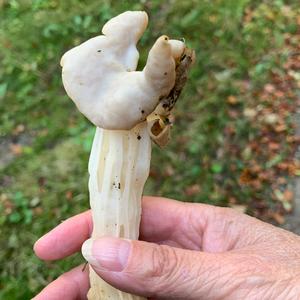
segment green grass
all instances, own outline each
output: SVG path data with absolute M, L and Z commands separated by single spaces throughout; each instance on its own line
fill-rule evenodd
M 196 50 L 197 61 L 191 73 L 190 78 L 176 109 L 176 122 L 172 130 L 172 141 L 164 151 L 154 146 L 151 176 L 146 187 L 146 194 L 161 195 L 186 201 L 205 202 L 220 205 L 228 205 L 230 197 L 235 202 L 247 205 L 254 199 L 265 202 L 267 207 L 275 206 L 269 184 L 257 190 L 250 186 L 240 184 L 241 173 L 247 168 L 254 157 L 266 170 L 286 159 L 291 153 L 283 144 L 276 159 L 272 155 L 269 164 L 258 159 L 246 146 L 260 137 L 261 127 L 257 123 L 244 117 L 243 113 L 247 107 L 268 106 L 260 97 L 262 88 L 276 76 L 281 76 L 284 72 L 282 65 L 288 60 L 290 50 L 285 45 L 285 35 L 294 36 L 297 31 L 296 17 L 299 6 L 298 0 L 284 1 L 279 0 L 261 1 L 240 0 L 164 1 L 88 1 L 72 0 L 64 1 L 52 0 L 14 1 L 0 1 L 0 116 L 0 138 L 7 143 L 20 144 L 19 154 L 7 164 L 0 164 L 0 259 L 2 266 L 0 273 L 0 299 L 28 299 L 59 274 L 82 261 L 81 255 L 76 255 L 62 262 L 46 263 L 39 261 L 32 252 L 32 245 L 37 238 L 64 219 L 88 208 L 87 183 L 87 165 L 94 129 L 78 111 L 65 94 L 61 82 L 59 60 L 64 52 L 85 40 L 98 34 L 101 27 L 109 18 L 127 9 L 148 11 L 150 18 L 149 27 L 139 44 L 141 55 L 140 67 L 144 65 L 147 53 L 156 37 L 165 33 L 174 38 L 185 38 L 189 46 Z M 290 119 L 286 118 L 289 134 L 294 134 Z M 226 130 L 231 127 L 236 131 L 233 135 L 228 135 Z M 233 104 L 228 101 L 233 96 L 237 102 Z M 292 95 L 285 97 L 293 99 Z

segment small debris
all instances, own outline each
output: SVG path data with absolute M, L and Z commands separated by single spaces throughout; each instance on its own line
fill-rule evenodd
M 85 263 L 82 269 L 82 272 L 84 272 L 88 264 L 88 262 L 85 262 Z

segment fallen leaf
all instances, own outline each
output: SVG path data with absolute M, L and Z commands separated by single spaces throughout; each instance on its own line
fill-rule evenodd
M 25 128 L 26 127 L 22 124 L 18 124 L 20 125 L 17 125 L 15 129 L 13 130 L 13 134 L 16 135 L 20 134 L 20 133 L 24 132 Z
M 275 129 L 276 132 L 280 132 L 279 133 L 287 130 L 287 128 L 286 124 L 281 124 L 275 127 Z
M 288 173 L 292 176 L 296 174 L 298 169 L 296 165 L 294 163 L 290 163 L 289 165 L 288 163 Z
M 272 142 L 268 144 L 269 149 L 274 151 L 275 150 L 279 150 L 280 149 L 280 145 L 281 144 Z
M 275 166 L 281 170 L 287 170 L 289 168 L 289 164 L 286 162 L 281 162 L 279 163 Z
M 287 143 L 299 143 L 300 141 L 300 137 L 298 136 L 293 135 L 291 136 L 287 136 L 286 139 Z
M 285 211 L 289 213 L 292 212 L 292 208 L 293 208 L 291 203 L 290 202 L 286 202 L 286 201 L 282 203 L 282 205 Z
M 200 185 L 198 184 L 193 184 L 195 185 L 188 186 L 185 190 L 185 194 L 188 196 L 192 196 L 197 194 L 200 193 L 201 189 Z
M 43 212 L 43 208 L 39 206 L 34 208 L 33 209 L 33 214 L 36 215 L 41 215 Z
M 283 194 L 284 196 L 284 200 L 288 202 L 291 202 L 293 200 L 294 194 L 291 190 L 287 189 L 286 189 Z
M 232 104 L 230 105 L 234 105 L 238 103 L 238 101 L 237 97 L 236 97 L 232 95 L 227 98 L 227 103 Z
M 279 121 L 279 116 L 277 114 L 273 113 L 269 114 L 268 114 L 263 117 L 263 121 L 267 124 L 269 125 L 273 125 Z
M 169 177 L 174 175 L 175 173 L 175 171 L 173 167 L 171 166 L 173 165 L 168 164 L 165 168 L 164 172 L 165 176 L 168 176 Z
M 284 216 L 276 212 L 274 213 L 272 213 L 271 216 L 277 223 L 281 225 L 285 223 L 285 219 Z
M 67 200 L 71 200 L 73 197 L 73 192 L 69 190 L 69 192 L 68 190 L 65 194 Z
M 228 115 L 232 118 L 235 119 L 239 116 L 239 112 L 236 110 L 231 109 L 231 110 L 228 111 Z
M 248 169 L 244 169 L 241 174 L 239 178 L 239 182 L 242 184 L 249 184 L 251 182 L 252 178 L 252 174 L 250 170 Z
M 264 90 L 268 93 L 273 93 L 275 90 L 275 86 L 272 84 L 267 84 L 264 86 Z
M 278 189 L 275 189 L 274 191 L 275 199 L 281 202 L 285 201 L 284 200 L 284 195 L 282 191 Z
M 38 197 L 34 197 L 30 202 L 30 206 L 33 207 L 37 207 L 40 203 L 40 198 Z
M 262 168 L 259 164 L 253 164 L 255 165 L 251 166 L 250 171 L 254 174 L 259 174 L 257 173 L 261 172 Z
M 17 144 L 10 144 L 10 149 L 13 154 L 17 156 L 21 155 L 23 151 L 22 146 L 23 145 Z
M 258 112 L 254 109 L 250 108 L 245 108 L 247 109 L 244 109 L 243 113 L 246 118 L 253 119 L 256 117 L 257 113 Z
M 235 197 L 231 196 L 229 196 L 228 201 L 230 205 L 233 205 L 237 203 L 237 201 Z
M 254 190 L 258 191 L 262 189 L 262 184 L 260 180 L 258 179 L 254 180 L 253 179 L 250 183 L 250 184 L 254 189 Z
M 279 177 L 277 180 L 278 184 L 283 185 L 287 183 L 287 182 L 286 178 L 282 177 Z
M 38 180 L 38 184 L 40 187 L 44 187 L 46 182 L 46 178 L 44 177 L 39 177 Z

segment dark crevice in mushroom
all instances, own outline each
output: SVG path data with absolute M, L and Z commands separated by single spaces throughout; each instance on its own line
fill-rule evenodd
M 151 132 L 154 136 L 158 136 L 162 131 L 163 130 L 159 122 L 159 120 L 157 120 L 153 125 L 151 128 Z

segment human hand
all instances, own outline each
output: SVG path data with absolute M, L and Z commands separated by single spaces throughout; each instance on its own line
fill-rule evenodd
M 300 237 L 291 233 L 230 209 L 201 204 L 184 203 L 160 198 L 144 197 L 140 233 L 141 242 L 107 237 L 95 240 L 88 240 L 92 231 L 92 224 L 90 212 L 86 212 L 71 218 L 58 226 L 35 243 L 34 250 L 38 257 L 45 260 L 54 260 L 63 258 L 80 250 L 83 243 L 83 254 L 98 274 L 110 284 L 121 290 L 153 299 L 212 299 L 285 299 L 300 299 Z M 34 300 L 85 299 L 89 287 L 88 271 L 82 272 L 82 267 L 77 267 L 48 285 Z

